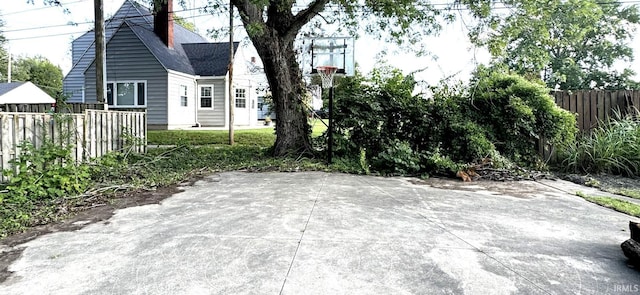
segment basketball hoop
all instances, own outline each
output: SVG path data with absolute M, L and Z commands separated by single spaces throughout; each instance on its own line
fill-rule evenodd
M 332 66 L 318 66 L 316 69 L 322 81 L 322 87 L 326 89 L 327 88 L 331 88 L 333 85 L 333 78 L 338 69 L 338 67 Z

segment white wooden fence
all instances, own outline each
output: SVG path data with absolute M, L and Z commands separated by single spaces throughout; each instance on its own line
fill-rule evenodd
M 77 161 L 82 161 L 90 158 L 99 157 L 111 151 L 117 151 L 131 144 L 135 152 L 145 152 L 146 146 L 146 112 L 124 112 L 93 110 L 87 110 L 82 114 L 60 114 L 56 115 L 39 113 L 8 113 L 0 112 L 0 171 L 10 168 L 9 161 L 19 155 L 20 151 L 19 144 L 25 141 L 29 141 L 37 147 L 41 146 L 44 140 L 49 140 L 61 145 L 71 145 L 73 149 L 73 158 Z M 4 181 L 4 176 L 0 173 L 0 181 Z M 137 141 L 138 145 L 131 141 Z

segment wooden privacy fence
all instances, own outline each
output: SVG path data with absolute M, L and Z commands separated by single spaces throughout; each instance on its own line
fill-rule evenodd
M 62 145 L 69 145 L 73 147 L 72 156 L 76 161 L 82 161 L 90 158 L 99 157 L 111 151 L 117 151 L 130 145 L 135 152 L 146 152 L 146 112 L 125 112 L 86 110 L 83 114 L 69 114 L 21 113 L 17 112 L 7 113 L 0 113 L 0 171 L 10 168 L 9 161 L 19 155 L 20 151 L 19 144 L 27 140 L 38 148 L 46 140 Z M 0 175 L 0 181 L 5 181 L 4 176 Z
M 562 108 L 578 114 L 577 120 L 579 131 L 587 131 L 596 126 L 599 121 L 607 120 L 617 109 L 623 114 L 627 113 L 633 108 L 640 109 L 640 90 L 620 90 L 616 91 L 604 90 L 587 90 L 583 91 L 559 91 L 552 93 L 555 99 L 556 104 Z
M 640 90 L 583 90 L 581 91 L 556 91 L 551 93 L 554 98 L 557 105 L 564 109 L 577 114 L 577 126 L 581 132 L 587 132 L 598 125 L 598 123 L 606 120 L 612 116 L 615 112 L 620 112 L 621 116 L 627 114 L 635 109 L 640 109 Z M 544 139 L 538 140 L 538 151 L 545 161 L 553 162 L 557 160 L 554 148 Z
M 5 112 L 16 112 L 39 113 L 55 112 L 56 113 L 73 113 L 82 114 L 86 109 L 93 110 L 104 110 L 104 104 L 94 103 L 61 103 L 57 104 L 4 104 L 0 105 L 0 111 Z

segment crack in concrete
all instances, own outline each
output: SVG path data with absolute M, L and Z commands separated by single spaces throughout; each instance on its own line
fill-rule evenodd
M 325 175 L 322 183 L 319 190 L 316 194 L 316 197 L 313 204 L 303 229 L 297 246 L 286 274 L 281 288 L 279 294 L 282 295 L 288 278 L 294 263 L 302 241 L 306 232 L 307 228 L 320 195 L 326 183 L 328 175 Z

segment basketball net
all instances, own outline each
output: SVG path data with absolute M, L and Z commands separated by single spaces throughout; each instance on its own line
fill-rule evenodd
M 318 66 L 316 69 L 322 81 L 322 87 L 326 89 L 327 88 L 331 88 L 333 85 L 333 78 L 338 68 L 334 66 Z

